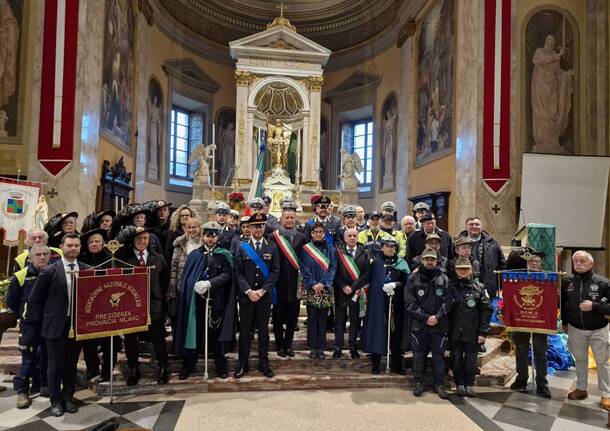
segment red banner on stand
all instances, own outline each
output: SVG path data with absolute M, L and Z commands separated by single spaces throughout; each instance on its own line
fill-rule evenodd
M 557 318 L 559 283 L 559 278 L 556 273 L 520 272 L 503 272 L 502 277 L 503 320 L 507 330 L 514 331 L 553 334 L 557 333 Z
M 127 269 L 116 268 L 104 270 L 84 270 L 79 273 L 76 280 L 76 315 L 75 327 L 77 340 L 90 339 L 142 331 L 147 330 L 150 323 L 149 304 L 148 272 L 146 267 Z

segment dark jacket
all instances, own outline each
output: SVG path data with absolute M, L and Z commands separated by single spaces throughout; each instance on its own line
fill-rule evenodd
M 239 234 L 237 230 L 231 228 L 227 225 L 225 225 L 220 232 L 218 241 L 217 246 L 230 250 L 231 246 L 232 239 Z
M 280 268 L 278 283 L 276 285 L 276 303 L 289 303 L 297 301 L 297 292 L 300 286 L 297 285 L 299 278 L 299 269 L 295 269 L 290 262 L 277 243 L 273 234 L 268 237 L 269 241 L 275 243 L 278 249 Z M 306 236 L 295 228 L 295 232 L 291 240 L 287 238 L 299 259 L 303 247 L 307 242 Z
M 494 271 L 504 270 L 506 265 L 506 261 L 500 245 L 497 240 L 483 230 L 481 236 L 481 240 L 473 245 L 472 252 L 474 259 L 478 260 L 481 266 L 481 271 L 479 281 L 484 284 L 490 298 L 496 298 L 498 289 L 498 276 Z M 459 236 L 467 236 L 467 231 L 462 231 Z
M 406 309 L 412 317 L 411 327 L 414 332 L 423 330 L 427 326 L 426 322 L 429 317 L 433 315 L 437 317 L 439 327 L 446 333 L 449 328 L 449 314 L 451 311 L 453 297 L 448 277 L 442 271 L 438 266 L 431 270 L 427 270 L 421 265 L 418 271 L 410 275 L 404 292 L 405 304 Z
M 338 244 L 338 238 L 340 233 L 341 222 L 335 216 L 329 215 L 323 222 L 325 226 L 325 238 L 328 244 L 334 246 Z M 305 224 L 304 228 L 304 232 L 308 240 L 311 241 L 311 230 L 315 221 L 319 219 L 315 217 L 308 220 Z
M 447 258 L 441 255 L 438 260 L 437 262 L 437 266 L 441 268 L 443 272 L 449 276 L 448 267 L 449 263 Z M 411 260 L 410 266 L 411 270 L 414 270 L 419 267 L 422 263 L 421 255 L 418 255 Z
M 351 277 L 341 259 L 337 255 L 337 267 L 334 284 L 336 290 L 335 295 L 345 295 L 342 290 L 347 285 L 351 286 L 354 282 Z M 369 258 L 367 252 L 362 244 L 357 243 L 355 256 L 353 259 L 361 274 L 365 272 L 366 268 L 369 263 Z M 345 242 L 341 247 L 341 252 L 348 254 Z M 354 289 L 352 293 L 356 293 Z
M 379 255 L 371 262 L 370 260 L 361 276 L 352 285 L 353 289 L 358 289 L 369 283 L 366 313 L 362 332 L 363 352 L 382 355 L 386 353 L 387 347 L 387 330 L 388 308 L 391 300 L 383 290 L 384 284 L 392 282 L 396 284 L 392 301 L 393 309 L 392 318 L 394 330 L 401 331 L 404 323 L 404 289 L 408 274 L 408 266 L 402 258 Z
M 590 271 L 584 274 L 573 273 L 573 276 L 565 278 L 562 282 L 561 291 L 561 319 L 563 325 L 571 325 L 579 329 L 586 330 L 595 330 L 603 328 L 609 323 L 605 316 L 610 314 L 610 291 L 609 280 Z M 593 302 L 593 310 L 586 312 L 579 310 L 579 304 L 585 300 L 589 300 Z
M 407 242 L 408 256 L 414 257 L 421 255 L 425 248 L 425 242 L 427 235 L 422 229 L 411 233 L 408 237 Z M 441 238 L 440 255 L 452 260 L 455 255 L 452 236 L 445 231 L 437 227 L 435 231 Z
M 41 336 L 48 339 L 55 339 L 61 337 L 65 327 L 68 311 L 68 297 L 66 275 L 63 264 L 63 259 L 58 261 L 44 268 L 40 273 L 31 292 L 28 300 L 39 313 L 42 313 L 41 319 L 42 323 L 41 330 Z M 81 262 L 77 262 L 80 271 L 91 267 Z M 74 289 L 72 305 L 76 305 Z
M 169 269 L 164 257 L 160 254 L 153 251 L 149 245 L 146 266 L 154 266 L 150 272 L 149 284 L 150 290 L 150 311 L 151 319 L 155 320 L 163 318 L 164 304 L 166 300 L 166 295 L 169 282 Z M 124 267 L 139 266 L 139 261 L 133 249 L 127 249 L 121 256 L 121 260 L 130 265 L 119 265 Z
M 325 273 L 322 268 L 304 249 L 301 253 L 301 272 L 303 280 L 303 286 L 305 290 L 312 290 L 314 285 L 318 283 L 322 283 L 326 289 L 333 289 L 333 285 L 335 277 L 337 261 L 335 247 L 327 244 L 325 248 L 318 247 L 326 256 L 329 261 L 329 269 Z
M 453 303 L 453 307 L 450 314 L 450 339 L 457 340 L 473 343 L 477 343 L 477 339 L 478 335 L 485 336 L 489 333 L 490 327 L 489 323 L 492 313 L 492 308 L 484 286 L 476 281 L 471 277 L 466 280 L 459 279 L 452 282 Z
M 30 263 L 23 269 L 16 273 L 11 277 L 6 295 L 6 306 L 14 313 L 21 317 L 23 312 L 24 307 L 29 297 L 31 291 L 40 272 Z
M 446 273 L 451 281 L 457 281 L 457 276 L 455 270 L 455 263 L 458 257 L 457 258 L 457 254 L 453 259 L 447 262 L 446 269 Z M 472 255 L 468 257 L 472 266 L 472 273 L 475 280 L 480 282 L 480 278 L 481 268 L 480 263 Z
M 240 243 L 245 241 L 247 242 L 250 238 L 251 237 L 246 237 L 240 234 L 241 235 L 236 235 L 232 238 L 229 251 L 230 250 L 231 254 L 235 256 L 239 247 Z
M 79 257 L 79 261 L 83 262 L 93 267 L 104 264 L 103 266 L 100 266 L 100 269 L 110 268 L 112 265 L 111 258 L 112 260 L 112 254 L 105 246 L 101 252 L 95 254 L 88 252 L 81 253 Z
M 238 297 L 240 303 L 248 303 L 251 301 L 245 293 L 249 290 L 256 290 L 263 289 L 266 293 L 259 301 L 266 303 L 273 303 L 273 290 L 278 280 L 280 271 L 278 250 L 275 244 L 263 239 L 259 255 L 269 269 L 269 275 L 266 279 L 261 271 L 243 249 L 240 245 L 235 256 L 235 274 L 237 283 Z M 249 243 L 254 249 L 254 244 L 251 238 Z
M 165 245 L 164 250 L 165 250 L 164 255 L 166 262 L 171 262 L 173 255 L 174 247 L 173 243 L 178 237 L 185 234 L 185 232 L 181 226 L 178 226 L 176 230 L 169 229 L 167 232 Z

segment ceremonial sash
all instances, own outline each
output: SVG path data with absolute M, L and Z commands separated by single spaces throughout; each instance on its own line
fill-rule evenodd
M 312 243 L 307 243 L 303 248 L 310 256 L 326 273 L 329 269 L 330 263 L 326 255 L 320 250 Z
M 288 240 L 276 230 L 272 233 L 279 247 L 282 252 L 286 257 L 295 270 L 299 271 L 299 259 L 294 249 Z
M 345 253 L 342 249 L 337 249 L 337 253 L 341 261 L 345 267 L 349 274 L 353 283 L 360 275 L 360 271 L 350 253 Z
M 268 278 L 270 274 L 269 268 L 268 267 L 263 260 L 254 249 L 249 242 L 242 242 L 240 245 L 243 250 L 245 251 L 248 256 L 255 264 L 262 273 L 265 278 Z

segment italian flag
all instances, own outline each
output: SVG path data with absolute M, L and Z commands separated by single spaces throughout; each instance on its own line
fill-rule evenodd
M 264 172 L 265 150 L 266 149 L 265 144 L 261 144 L 259 148 L 259 153 L 257 159 L 256 171 L 253 180 L 249 193 L 248 197 L 248 201 L 255 197 L 263 197 L 263 186 Z

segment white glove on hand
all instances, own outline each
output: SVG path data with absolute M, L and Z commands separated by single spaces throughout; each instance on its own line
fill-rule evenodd
M 393 296 L 394 295 L 394 291 L 396 287 L 396 283 L 394 282 L 389 282 L 391 283 L 386 283 L 383 285 L 383 289 L 385 293 L 389 296 Z
M 206 280 L 204 281 L 199 281 L 195 283 L 194 288 L 195 292 L 200 295 L 203 296 L 208 290 L 211 286 L 211 285 L 210 281 Z

